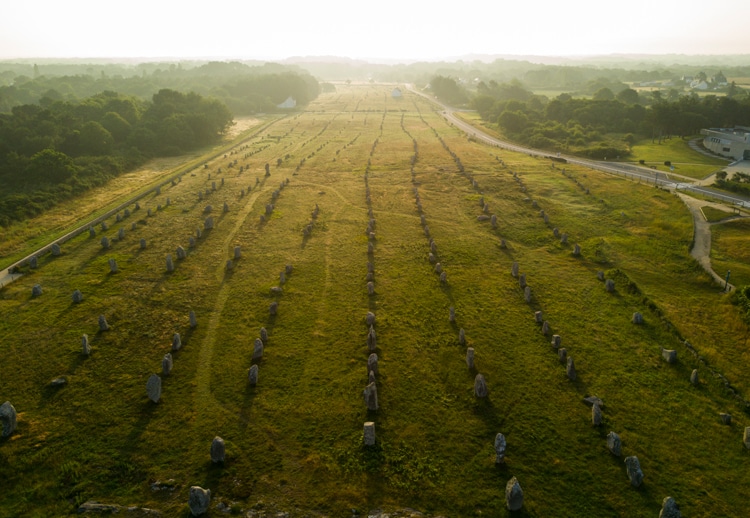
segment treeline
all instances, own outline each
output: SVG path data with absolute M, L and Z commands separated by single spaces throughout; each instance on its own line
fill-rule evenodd
M 479 82 L 473 95 L 452 78 L 437 75 L 430 83 L 432 91 L 442 100 L 450 103 L 462 98 L 470 99 L 468 105 L 476 110 L 484 120 L 495 124 L 510 139 L 537 148 L 552 151 L 564 151 L 601 159 L 627 156 L 633 143 L 644 138 L 658 139 L 695 135 L 704 127 L 730 127 L 750 124 L 750 98 L 744 95 L 735 97 L 711 95 L 700 97 L 695 94 L 677 96 L 674 100 L 665 99 L 657 90 L 647 98 L 630 88 L 619 89 L 616 94 L 609 88 L 601 85 L 591 98 L 575 98 L 568 94 L 561 94 L 551 100 L 545 96 L 535 94 L 515 79 L 507 83 Z
M 292 96 L 299 105 L 304 105 L 319 95 L 320 87 L 316 79 L 300 68 L 270 63 L 254 66 L 239 62 L 214 62 L 202 63 L 180 62 L 175 63 L 142 63 L 134 66 L 111 64 L 101 65 L 79 64 L 20 65 L 16 63 L 0 63 L 0 112 L 9 112 L 15 106 L 27 104 L 49 105 L 57 101 L 77 101 L 105 91 L 114 91 L 146 100 L 159 91 L 169 89 L 185 92 L 190 91 L 221 100 L 236 116 L 275 110 L 277 105 Z
M 164 89 L 155 94 L 150 101 L 109 91 L 98 94 L 78 102 L 56 101 L 45 106 L 30 104 L 13 107 L 10 114 L 0 114 L 0 225 L 4 225 L 36 215 L 63 199 L 99 185 L 152 157 L 178 154 L 218 141 L 231 125 L 233 117 L 223 102 L 193 92 L 186 94 L 172 90 Z

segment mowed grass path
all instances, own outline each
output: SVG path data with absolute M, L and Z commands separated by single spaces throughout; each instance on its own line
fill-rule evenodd
M 676 334 L 689 340 L 745 394 L 747 362 L 739 340 L 746 328 L 722 325 L 734 309 L 688 257 L 693 222 L 679 200 L 668 193 L 579 168 L 552 168 L 549 162 L 472 143 L 434 114 L 426 100 L 410 95 L 392 100 L 389 87 L 347 86 L 319 98 L 305 112 L 281 120 L 236 151 L 166 189 L 106 235 L 126 226 L 125 239 L 102 251 L 98 238 L 83 236 L 65 246 L 62 258 L 43 257 L 40 268 L 0 292 L 0 344 L 7 374 L 0 379 L 0 396 L 20 411 L 18 432 L 0 444 L 5 491 L 0 498 L 0 516 L 73 514 L 77 503 L 89 500 L 157 508 L 167 515 L 185 516 L 189 486 L 210 487 L 214 499 L 246 510 L 258 503 L 296 515 L 347 516 L 355 509 L 412 507 L 442 516 L 505 516 L 504 486 L 515 475 L 525 492 L 525 516 L 656 516 L 664 496 L 673 495 L 687 516 L 741 516 L 750 496 L 742 429 L 749 424 L 747 415 L 688 353 Z M 367 412 L 361 394 L 367 382 L 366 312 L 376 313 L 379 411 Z M 162 402 L 154 406 L 145 396 L 145 383 L 168 351 L 174 332 L 180 332 L 185 346 L 174 354 L 174 372 L 163 380 Z M 641 489 L 630 488 L 622 460 L 608 454 L 605 437 L 611 429 L 622 435 L 624 456 L 638 455 L 646 478 Z M 577 365 L 578 379 L 571 382 L 533 315 L 540 310 Z M 448 283 L 442 285 L 428 260 L 429 244 L 416 206 L 415 186 Z M 269 334 L 255 388 L 246 382 L 255 340 L 264 326 Z M 604 425 L 594 429 L 582 397 L 594 394 L 604 399 Z M 227 462 L 219 467 L 210 463 L 209 447 L 216 434 L 227 441 Z M 506 464 L 494 465 L 493 439 L 501 431 L 509 441 Z M 217 224 L 188 249 L 188 239 L 203 223 L 208 203 Z M 515 260 L 532 288 L 530 304 L 510 271 Z M 189 253 L 168 275 L 164 258 L 181 244 Z M 472 386 L 477 371 L 486 377 L 491 396 L 475 399 Z M 375 421 L 378 445 L 362 447 L 362 425 Z M 459 328 L 476 352 L 476 370 L 467 369 Z M 479 220 L 481 197 L 498 219 L 497 229 Z M 90 358 L 80 356 L 80 336 L 86 332 L 95 347 Z M 595 274 L 601 270 L 616 281 L 616 291 L 608 294 Z M 373 251 L 368 254 L 368 208 L 376 221 Z M 677 365 L 662 362 L 660 347 L 678 350 Z M 374 266 L 375 295 L 367 296 L 367 262 Z M 59 374 L 68 376 L 68 386 L 52 390 L 47 383 Z M 97 315 L 104 313 L 113 329 L 97 334 Z M 696 366 L 704 382 L 696 389 L 687 380 Z M 316 205 L 320 211 L 309 236 L 302 235 Z M 733 426 L 720 425 L 718 412 L 735 414 Z M 243 256 L 224 271 L 236 244 Z M 294 267 L 282 287 L 278 276 L 288 263 Z M 645 314 L 644 326 L 630 324 L 635 310 Z M 116 258 L 121 271 L 108 274 L 108 258 Z M 195 310 L 199 326 L 189 330 L 188 312 Z M 41 283 L 44 295 L 31 299 L 31 286 Z M 259 219 L 269 202 L 275 209 L 263 224 Z M 76 306 L 69 299 L 80 288 L 85 300 Z M 553 228 L 568 235 L 568 245 L 553 236 Z M 151 490 L 156 480 L 175 489 Z M 456 308 L 456 323 L 447 320 L 450 306 Z M 271 302 L 278 301 L 278 315 L 268 314 Z M 583 248 L 580 258 L 572 254 L 576 242 Z

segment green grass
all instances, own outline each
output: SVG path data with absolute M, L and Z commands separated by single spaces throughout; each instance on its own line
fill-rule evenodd
M 289 511 L 291 516 L 348 516 L 352 510 L 411 508 L 445 516 L 509 516 L 502 497 L 506 481 L 516 475 L 525 492 L 525 516 L 656 516 L 664 497 L 671 494 L 689 516 L 740 516 L 747 506 L 750 482 L 741 436 L 750 419 L 677 339 L 684 336 L 745 395 L 748 359 L 740 340 L 746 331 L 733 307 L 689 257 L 693 221 L 681 201 L 670 193 L 571 165 L 564 175 L 546 161 L 473 143 L 434 113 L 427 101 L 409 94 L 397 102 L 382 85 L 353 85 L 320 97 L 306 111 L 278 122 L 256 140 L 272 146 L 248 158 L 243 148 L 144 202 L 142 210 L 124 221 L 126 239 L 104 252 L 96 239 L 80 236 L 64 246 L 61 258 L 44 257 L 39 268 L 0 291 L 0 339 L 6 376 L 0 377 L 0 395 L 20 412 L 17 434 L 0 443 L 1 516 L 66 515 L 85 499 L 155 508 L 167 516 L 185 516 L 189 486 L 210 487 L 214 499 L 247 510 L 262 501 L 266 511 Z M 377 314 L 380 411 L 368 412 L 363 404 L 367 359 L 365 314 Z M 184 338 L 158 406 L 147 401 L 144 383 L 157 371 L 176 331 Z M 607 453 L 604 437 L 612 429 L 622 435 L 625 455 L 638 455 L 646 476 L 641 489 L 630 489 L 622 461 Z M 217 228 L 204 234 L 172 274 L 165 273 L 165 258 L 202 226 L 205 205 L 212 204 Z M 533 318 L 540 310 L 575 361 L 579 377 L 572 383 Z M 428 260 L 428 243 L 415 205 L 415 185 L 448 282 L 441 285 Z M 255 340 L 263 326 L 269 333 L 256 387 L 246 384 Z M 581 398 L 592 393 L 604 399 L 605 424 L 596 429 Z M 208 448 L 217 434 L 227 442 L 227 463 L 211 466 Z M 476 353 L 476 371 L 468 371 L 457 337 L 461 327 Z M 494 466 L 493 439 L 501 431 L 509 440 L 506 465 Z M 533 291 L 530 304 L 509 272 L 516 260 Z M 491 393 L 486 401 L 473 397 L 475 373 L 485 374 Z M 378 445 L 362 447 L 362 426 L 375 420 Z M 481 196 L 498 219 L 498 229 L 478 220 Z M 280 295 L 271 293 L 285 264 L 295 266 Z M 679 363 L 670 366 L 661 361 L 660 347 L 678 349 Z M 270 218 L 261 225 L 259 216 L 286 178 Z M 374 251 L 368 255 L 368 207 L 376 220 Z M 89 333 L 94 351 L 88 359 L 79 355 L 81 333 Z M 616 281 L 616 293 L 607 293 L 595 274 L 600 270 Z M 374 263 L 375 296 L 366 291 L 367 261 Z M 301 233 L 317 203 L 321 211 L 308 238 Z M 243 247 L 231 273 L 223 269 L 236 244 Z M 176 490 L 152 491 L 152 482 L 174 479 Z M 58 375 L 68 375 L 69 385 L 53 391 L 47 383 Z M 225 183 L 200 203 L 196 194 L 224 178 Z M 97 315 L 105 314 L 113 330 L 97 334 Z M 699 368 L 703 382 L 698 389 L 687 383 L 692 368 Z M 146 218 L 146 214 L 169 195 L 173 205 Z M 719 411 L 735 415 L 732 427 L 719 424 Z M 645 314 L 643 327 L 629 323 L 635 310 Z M 120 273 L 108 274 L 107 258 L 117 258 Z M 552 236 L 553 227 L 570 236 L 567 246 Z M 418 142 L 418 158 L 411 174 L 412 140 Z M 41 283 L 45 294 L 32 300 L 31 286 Z M 74 306 L 69 298 L 77 287 L 85 300 Z M 189 310 L 197 312 L 198 328 L 188 328 Z M 465 164 L 463 176 L 445 146 Z M 457 322 L 447 321 L 450 306 L 456 307 Z M 279 304 L 275 318 L 267 311 L 272 300 Z M 234 158 L 249 171 L 227 167 Z M 580 258 L 571 253 L 576 242 L 583 248 Z M 523 193 L 511 173 L 523 180 Z
M 700 209 L 708 222 L 718 222 L 730 217 L 731 217 L 735 214 L 726 210 L 719 209 L 712 206 L 705 206 Z
M 738 286 L 750 285 L 750 219 L 745 218 L 729 221 L 712 226 L 712 244 L 711 259 L 714 270 L 723 276 L 727 270 L 731 270 L 730 282 Z
M 663 140 L 659 143 L 650 139 L 641 140 L 632 147 L 631 161 L 637 163 L 641 160 L 645 160 L 645 165 L 660 171 L 697 179 L 701 179 L 721 169 L 727 165 L 728 161 L 707 156 L 692 150 L 687 143 L 695 136 L 688 139 L 682 139 L 678 137 L 673 137 Z M 670 161 L 674 168 L 673 172 L 669 166 L 664 165 L 664 161 Z

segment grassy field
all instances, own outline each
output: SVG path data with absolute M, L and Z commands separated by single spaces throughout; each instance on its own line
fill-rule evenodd
M 731 270 L 731 282 L 738 286 L 750 285 L 750 220 L 745 219 L 724 222 L 712 226 L 712 244 L 711 259 L 713 267 L 720 275 L 725 274 L 726 270 Z
M 702 179 L 728 165 L 728 161 L 707 156 L 692 150 L 688 145 L 688 141 L 677 137 L 663 140 L 659 143 L 646 139 L 635 144 L 632 149 L 631 161 L 636 163 L 640 160 L 645 160 L 645 165 L 667 173 L 672 173 L 697 179 Z M 664 161 L 670 161 L 675 170 L 671 171 L 669 166 L 664 165 Z
M 505 482 L 516 475 L 525 493 L 523 516 L 657 516 L 664 496 L 674 496 L 686 517 L 743 516 L 750 498 L 750 474 L 741 432 L 750 422 L 747 412 L 680 341 L 685 338 L 743 395 L 749 394 L 749 355 L 740 340 L 748 333 L 731 302 L 689 256 L 693 220 L 675 195 L 578 167 L 554 168 L 546 161 L 473 143 L 437 115 L 426 100 L 408 93 L 392 100 L 389 86 L 345 85 L 243 142 L 234 150 L 143 201 L 139 211 L 94 238 L 83 235 L 64 245 L 62 257 L 41 257 L 39 267 L 0 291 L 0 339 L 6 375 L 0 377 L 0 401 L 11 400 L 19 414 L 17 432 L 0 443 L 0 516 L 74 515 L 77 505 L 88 500 L 158 509 L 166 516 L 186 516 L 189 486 L 211 488 L 214 507 L 220 501 L 235 511 L 289 512 L 289 516 L 349 516 L 375 509 L 411 508 L 441 516 L 510 516 L 504 501 Z M 367 311 L 376 314 L 379 410 L 368 412 L 361 394 L 368 382 Z M 174 332 L 183 339 L 157 405 L 147 400 L 145 384 L 170 348 Z M 534 317 L 539 310 L 575 362 L 578 378 L 572 382 Z M 646 477 L 640 489 L 630 487 L 622 459 L 636 454 Z M 583 396 L 602 397 L 604 424 L 594 428 Z M 208 452 L 215 435 L 226 440 L 227 460 L 213 465 Z M 505 464 L 495 466 L 493 440 L 500 431 L 509 441 Z M 610 429 L 623 437 L 623 458 L 613 457 L 605 447 Z M 431 236 L 448 282 L 441 282 L 428 259 Z M 253 344 L 263 326 L 269 334 L 262 359 L 252 360 Z M 472 389 L 477 372 L 488 380 L 489 398 L 476 399 Z M 369 448 L 362 445 L 363 423 L 376 423 L 377 444 Z M 529 303 L 510 269 L 515 261 L 532 289 Z M 164 262 L 181 244 L 189 252 L 169 274 Z M 208 204 L 217 225 L 188 246 L 204 223 Z M 113 238 L 121 225 L 126 235 L 104 251 L 99 241 L 103 234 Z M 482 220 L 481 200 L 497 218 L 497 228 Z M 661 360 L 661 348 L 678 350 L 677 364 Z M 91 338 L 93 354 L 81 356 L 81 334 Z M 250 365 L 259 365 L 258 385 L 247 384 Z M 599 271 L 616 282 L 612 294 L 596 276 Z M 476 350 L 475 369 L 466 368 L 466 347 Z M 97 316 L 104 315 L 112 329 L 98 333 Z M 719 412 L 734 414 L 732 426 L 721 425 Z M 698 388 L 688 382 L 694 367 L 701 373 Z M 49 381 L 66 375 L 65 387 L 50 388 Z M 644 314 L 644 326 L 630 323 L 635 311 Z M 367 291 L 368 263 L 372 266 L 373 296 Z M 73 290 L 82 290 L 83 303 L 71 303 Z M 195 311 L 199 326 L 189 328 L 189 311 Z M 280 275 L 287 264 L 294 268 L 282 285 Z M 237 245 L 243 254 L 226 269 Z M 116 259 L 120 271 L 109 272 L 108 259 Z M 41 284 L 44 294 L 31 298 L 34 284 Z M 467 345 L 458 344 L 459 329 L 465 329 Z M 374 239 L 365 232 L 373 218 Z

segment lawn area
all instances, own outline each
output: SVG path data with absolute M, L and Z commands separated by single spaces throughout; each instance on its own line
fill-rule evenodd
M 372 510 L 416 509 L 429 515 L 511 517 L 658 516 L 663 498 L 671 495 L 689 517 L 743 516 L 750 500 L 750 471 L 741 432 L 750 424 L 749 412 L 684 344 L 685 339 L 744 397 L 750 397 L 750 358 L 741 340 L 748 332 L 729 296 L 723 295 L 689 255 L 694 223 L 684 205 L 673 193 L 570 164 L 563 169 L 546 160 L 473 142 L 439 116 L 428 101 L 409 92 L 394 100 L 387 85 L 343 85 L 245 140 L 148 198 L 126 218 L 66 243 L 59 257 L 39 257 L 39 266 L 0 291 L 0 344 L 6 375 L 0 377 L 0 401 L 10 401 L 19 413 L 17 431 L 0 442 L 0 516 L 65 516 L 86 500 L 156 509 L 164 516 L 186 517 L 189 488 L 195 484 L 212 490 L 211 516 L 224 516 L 216 504 L 253 516 L 365 516 Z M 525 494 L 521 513 L 506 510 L 505 484 L 515 475 Z M 645 476 L 641 487 L 631 487 L 623 461 L 637 455 Z M 585 396 L 602 398 L 603 424 L 594 427 Z M 226 461 L 213 464 L 208 453 L 216 435 L 226 441 Z M 158 404 L 148 400 L 145 381 L 161 373 L 162 391 Z M 740 242 L 726 246 L 728 267 L 747 261 Z M 622 437 L 622 456 L 611 455 L 605 443 L 610 430 Z M 508 441 L 504 463 L 496 464 L 495 437 L 502 432 Z M 569 374 L 551 335 L 558 335 L 577 375 Z M 364 423 L 375 422 L 376 444 L 363 445 Z M 362 392 L 376 388 L 378 409 L 367 409 Z M 476 375 L 484 375 L 490 396 L 475 396 Z M 666 363 L 661 349 L 677 350 L 677 363 Z M 89 335 L 91 355 L 81 354 L 82 334 Z M 175 364 L 168 375 L 161 370 L 167 352 Z M 248 383 L 251 366 L 258 366 L 258 384 Z M 732 426 L 721 424 L 720 412 L 733 414 Z M 68 384 L 54 388 L 49 381 L 62 375 Z M 98 316 L 104 315 L 111 329 L 99 330 Z M 688 382 L 693 369 L 699 370 L 698 387 Z M 84 294 L 82 303 L 71 301 L 76 288 Z M 181 348 L 172 350 L 175 332 L 180 334 Z M 167 271 L 167 253 L 174 259 L 175 271 Z M 189 311 L 195 311 L 197 327 L 189 326 Z M 636 311 L 643 315 L 643 325 L 632 323 Z
M 731 282 L 737 286 L 750 285 L 750 218 L 743 218 L 712 225 L 712 242 L 711 259 L 714 270 L 722 276 L 727 270 L 731 270 Z
M 645 139 L 633 145 L 630 161 L 637 163 L 641 160 L 645 160 L 645 165 L 663 172 L 677 174 L 697 179 L 701 179 L 725 167 L 730 162 L 717 158 L 713 158 L 694 151 L 688 145 L 689 140 L 700 136 L 694 136 L 687 139 L 682 139 L 678 137 L 663 140 L 659 143 Z M 674 170 L 670 172 L 670 166 L 663 165 L 665 161 L 671 161 Z

